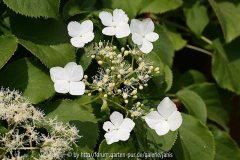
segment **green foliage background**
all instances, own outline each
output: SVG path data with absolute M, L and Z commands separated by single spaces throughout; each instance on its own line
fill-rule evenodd
M 140 152 L 151 153 L 172 152 L 174 159 L 183 160 L 227 160 L 240 160 L 240 154 L 239 147 L 229 135 L 229 122 L 232 99 L 239 100 L 240 86 L 240 2 L 236 0 L 100 0 L 9 0 L 0 0 L 0 86 L 7 88 L 20 90 L 34 104 L 45 111 L 48 117 L 53 117 L 57 115 L 60 121 L 73 123 L 78 127 L 83 138 L 79 140 L 78 145 L 74 152 L 79 154 L 95 152 L 104 153 L 135 153 Z M 151 17 L 155 23 L 155 30 L 159 35 L 159 40 L 153 43 L 155 49 L 148 55 L 154 63 L 154 67 L 160 67 L 160 74 L 154 75 L 147 88 L 138 94 L 138 99 L 130 103 L 140 101 L 145 104 L 145 108 L 156 108 L 160 101 L 166 96 L 172 96 L 176 100 L 183 117 L 183 123 L 179 130 L 160 137 L 140 119 L 135 120 L 136 126 L 131 135 L 131 139 L 125 142 L 114 143 L 108 147 L 104 139 L 102 125 L 104 121 L 108 120 L 109 112 L 114 110 L 114 104 L 104 101 L 97 101 L 90 103 L 99 95 L 75 97 L 67 95 L 56 94 L 49 73 L 49 68 L 57 66 L 65 66 L 68 62 L 73 61 L 83 66 L 86 75 L 93 75 L 97 69 L 97 63 L 90 58 L 84 50 L 77 50 L 70 44 L 66 26 L 71 21 L 81 22 L 89 18 L 94 23 L 95 41 L 110 39 L 108 37 L 104 37 L 101 32 L 103 25 L 98 17 L 99 11 L 106 10 L 110 12 L 117 8 L 121 8 L 127 13 L 130 19 Z M 173 62 L 175 54 L 179 54 L 187 48 L 195 50 L 211 58 L 210 77 L 196 70 L 190 69 L 182 75 Z M 130 38 L 113 39 L 119 48 L 132 43 Z M 203 68 L 207 62 L 201 62 Z M 191 61 L 198 61 L 198 59 L 191 59 Z M 0 131 L 5 130 L 2 125 Z M 84 159 L 81 155 L 78 159 Z M 181 64 L 187 66 L 189 64 Z

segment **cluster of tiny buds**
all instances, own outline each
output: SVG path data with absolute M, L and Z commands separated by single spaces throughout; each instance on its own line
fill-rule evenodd
M 67 155 L 67 153 L 73 150 L 72 146 L 76 145 L 77 139 L 82 138 L 78 134 L 79 130 L 75 126 L 68 124 L 63 124 L 62 122 L 58 122 L 56 117 L 52 119 L 46 119 L 43 112 L 37 109 L 25 98 L 16 90 L 12 91 L 2 88 L 0 91 L 0 112 L 1 120 L 6 121 L 7 127 L 2 126 L 2 128 L 5 128 L 5 133 L 0 135 L 0 142 L 2 153 L 1 158 L 5 160 L 19 160 L 27 158 L 27 153 L 35 150 L 39 150 L 39 155 L 34 157 L 34 159 L 39 160 L 45 160 L 60 159 Z M 47 129 L 47 131 L 41 132 L 37 130 L 39 126 Z
M 97 62 L 101 67 L 96 75 L 92 77 L 93 81 L 90 83 L 86 74 L 83 81 L 88 88 L 84 92 L 90 96 L 93 92 L 98 91 L 102 93 L 105 98 L 109 96 L 114 96 L 119 95 L 123 97 L 125 103 L 129 103 L 128 102 L 127 98 L 131 97 L 133 98 L 137 98 L 137 85 L 140 90 L 147 86 L 147 82 L 151 79 L 153 73 L 159 73 L 159 68 L 153 66 L 153 62 L 150 61 L 147 55 L 138 50 L 133 47 L 132 49 L 127 45 L 128 51 L 123 46 L 119 52 L 116 46 L 112 46 L 110 43 L 103 41 L 98 43 L 93 43 L 91 47 L 84 49 L 89 53 L 91 57 L 97 60 Z M 133 60 L 130 62 L 124 59 L 126 56 L 130 56 Z
M 144 112 L 144 111 L 141 107 L 145 106 L 143 105 L 145 104 L 141 104 L 140 102 L 138 102 L 134 105 L 133 106 L 131 110 L 130 111 L 132 119 L 133 118 L 137 118 L 142 116 Z

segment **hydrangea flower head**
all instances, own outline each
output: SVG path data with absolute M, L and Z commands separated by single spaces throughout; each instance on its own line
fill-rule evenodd
M 100 12 L 99 16 L 103 25 L 106 26 L 102 31 L 102 33 L 106 35 L 113 36 L 115 35 L 118 38 L 122 38 L 128 36 L 130 33 L 130 28 L 128 22 L 129 18 L 128 17 L 122 9 L 115 9 L 113 12 L 113 16 L 111 13 L 104 11 Z
M 144 53 L 150 53 L 153 48 L 153 46 L 151 42 L 155 42 L 159 37 L 160 36 L 156 33 L 152 31 L 154 31 L 154 24 L 150 18 L 148 18 L 142 21 L 142 22 L 136 19 L 132 19 L 131 22 L 130 27 L 132 35 L 132 39 L 134 43 L 138 45 L 139 49 Z
M 84 46 L 86 43 L 90 42 L 94 39 L 93 26 L 93 22 L 90 20 L 85 20 L 87 21 L 83 21 L 81 24 L 75 21 L 70 22 L 67 27 L 69 36 L 71 36 L 72 37 L 70 41 L 73 46 L 76 47 L 80 48 Z
M 114 111 L 110 116 L 111 123 L 110 121 L 108 121 L 103 124 L 103 128 L 107 133 L 103 136 L 106 138 L 107 144 L 111 144 L 115 142 L 118 142 L 119 140 L 124 141 L 128 140 L 130 136 L 130 132 L 131 132 L 135 125 L 135 124 L 131 119 L 127 118 L 123 119 L 123 115 L 120 113 L 116 111 Z
M 165 97 L 160 103 L 157 108 L 158 111 L 153 111 L 148 114 L 145 116 L 145 120 L 149 127 L 155 130 L 158 135 L 164 135 L 168 133 L 170 131 L 168 130 L 174 131 L 180 127 L 182 123 L 182 118 L 181 114 L 177 109 L 176 105 L 167 97 Z
M 85 91 L 85 84 L 81 81 L 79 81 L 83 78 L 84 72 L 83 74 L 83 69 L 81 65 L 77 65 L 75 62 L 69 62 L 64 68 L 60 67 L 54 67 L 50 69 L 50 76 L 54 83 L 54 87 L 56 91 L 56 92 L 61 93 L 68 93 L 68 92 L 72 95 L 83 95 Z

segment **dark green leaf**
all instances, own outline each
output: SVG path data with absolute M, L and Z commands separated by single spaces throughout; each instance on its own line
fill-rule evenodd
M 14 53 L 16 51 L 18 42 L 17 38 L 14 36 L 1 36 L 0 39 L 0 69 L 5 65 Z
M 213 121 L 214 121 L 220 125 L 227 131 L 229 131 L 228 125 L 229 121 L 229 112 L 227 109 L 227 108 L 231 108 L 231 104 L 229 99 L 228 98 L 227 93 L 222 90 L 221 90 L 214 84 L 208 83 L 204 83 L 202 84 L 194 85 L 187 88 L 197 93 L 203 100 L 206 105 L 207 109 L 207 114 L 209 119 Z
M 205 82 L 206 82 L 206 78 L 205 77 L 202 73 L 196 70 L 190 70 L 188 71 L 183 74 L 182 74 L 177 83 L 178 87 L 185 87 L 189 86 L 193 84 L 199 84 Z
M 79 51 L 77 56 L 79 56 L 79 60 L 77 60 L 80 65 L 82 66 L 84 71 L 86 70 L 91 63 L 92 61 L 92 57 L 91 59 L 90 53 L 89 55 L 87 49 L 80 49 L 80 53 Z
M 49 76 L 49 72 L 47 68 L 38 62 L 33 60 L 34 59 L 20 59 L 6 66 L 0 73 L 0 86 L 7 88 L 8 86 L 11 90 L 16 89 L 23 93 L 23 96 L 28 97 L 32 103 L 36 104 L 45 100 L 53 96 L 55 92 L 53 83 Z
M 214 159 L 215 149 L 214 141 L 213 137 L 211 133 L 206 126 L 197 119 L 189 115 L 183 114 L 182 112 L 183 122 L 179 130 L 179 136 L 176 142 L 173 147 L 173 150 L 177 158 L 177 159 L 192 160 L 212 160 Z
M 182 90 L 178 92 L 176 94 L 181 102 L 182 102 L 187 109 L 190 115 L 192 115 L 201 120 L 201 122 L 206 123 L 207 116 L 207 112 L 205 103 L 204 102 L 200 96 L 194 92 L 189 90 Z
M 240 35 L 240 3 L 238 2 L 235 3 L 227 1 L 220 1 L 216 2 L 215 0 L 209 0 L 210 3 L 218 18 L 220 22 L 224 35 L 225 38 L 227 42 L 231 42 L 234 39 Z
M 26 16 L 33 17 L 45 17 L 58 18 L 58 9 L 60 4 L 60 0 L 3 0 L 4 3 L 10 8 L 14 11 L 18 13 L 22 14 Z

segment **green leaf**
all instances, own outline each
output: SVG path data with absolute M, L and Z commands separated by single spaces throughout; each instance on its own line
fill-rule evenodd
M 182 5 L 183 1 L 181 0 L 143 0 L 142 3 L 142 7 L 144 7 L 140 10 L 140 14 L 143 13 L 149 13 L 147 12 L 154 13 L 163 13 L 167 11 L 176 9 L 177 8 Z
M 194 92 L 189 90 L 182 90 L 178 92 L 176 94 L 181 102 L 182 102 L 187 109 L 190 115 L 192 115 L 199 119 L 200 119 L 205 125 L 207 117 L 207 113 L 206 106 L 204 102 L 200 96 Z
M 6 36 L 1 36 L 0 39 L 0 69 L 5 65 L 14 53 L 15 52 L 17 48 L 18 42 L 17 38 L 15 36 L 11 36 L 10 35 Z
M 189 86 L 193 84 L 198 84 L 206 82 L 206 78 L 205 78 L 204 74 L 203 74 L 200 72 L 196 70 L 190 70 L 188 71 L 183 74 L 182 74 L 177 83 L 178 87 L 185 87 Z
M 141 6 L 141 4 L 142 0 L 133 0 L 135 1 L 129 0 L 123 0 L 119 1 L 115 0 L 102 0 L 102 4 L 103 2 L 104 7 L 114 9 L 112 10 L 117 9 L 121 9 L 128 15 L 129 19 L 135 18 Z
M 212 160 L 214 159 L 215 149 L 214 141 L 213 137 L 211 133 L 206 126 L 197 119 L 189 115 L 183 114 L 182 112 L 183 122 L 179 130 L 179 136 L 174 146 L 173 147 L 174 154 L 176 155 L 177 159 L 192 160 Z
M 172 42 L 174 50 L 177 51 L 182 49 L 187 43 L 187 41 L 186 40 L 182 38 L 181 34 L 177 32 L 176 28 L 174 26 L 168 25 L 165 24 L 164 27 L 168 34 Z
M 234 39 L 240 35 L 240 27 L 239 29 L 240 23 L 240 4 L 239 2 L 233 3 L 235 2 L 224 1 L 220 1 L 216 2 L 215 0 L 209 0 L 210 3 L 220 22 L 223 32 L 226 42 L 230 42 Z
M 231 43 L 223 47 L 223 46 L 220 41 L 221 40 L 215 40 L 214 43 L 215 51 L 213 55 L 212 62 L 212 73 L 217 82 L 222 88 L 227 89 L 238 94 L 240 94 L 240 85 L 239 81 L 240 77 L 240 56 L 239 52 L 240 48 L 239 44 L 240 42 L 240 38 L 237 39 Z
M 214 127 L 211 127 L 210 130 L 212 133 L 213 134 L 216 146 L 216 151 L 215 160 L 239 160 L 240 158 L 240 151 L 238 146 L 231 137 L 227 133 L 220 130 Z
M 0 135 L 2 135 L 8 132 L 7 128 L 3 127 L 5 126 L 0 126 Z
M 82 1 L 76 0 L 69 0 L 65 5 L 63 9 L 63 19 L 66 20 L 72 16 L 79 14 L 85 13 L 89 13 L 88 12 L 93 10 L 93 7 L 96 2 L 96 0 L 80 0 Z
M 79 130 L 79 135 L 80 135 L 84 136 L 78 140 L 78 150 L 84 152 L 91 152 L 94 148 L 96 144 L 98 137 L 98 125 L 94 115 L 85 107 L 74 102 L 70 100 L 56 100 L 58 101 L 51 102 L 40 106 L 44 111 L 46 113 L 46 117 L 49 118 L 53 118 L 56 116 L 58 117 L 58 121 L 62 121 L 63 123 L 67 123 L 74 124 Z
M 197 37 L 200 37 L 204 29 L 207 25 L 209 22 L 209 18 L 207 12 L 207 8 L 203 5 L 200 4 L 200 1 L 195 1 L 194 3 L 190 3 L 190 2 L 185 3 L 184 8 L 183 7 L 184 14 L 186 18 L 186 22 L 188 26 L 191 30 L 191 31 L 195 33 Z
M 231 104 L 230 101 L 227 96 L 227 93 L 222 90 L 219 89 L 215 84 L 207 83 L 202 83 L 204 84 L 199 84 L 188 87 L 187 89 L 191 90 L 197 93 L 203 100 L 206 105 L 207 109 L 207 115 L 210 120 L 214 121 L 224 128 L 227 131 L 229 131 L 228 125 L 229 121 L 229 112 L 227 109 L 227 108 L 231 108 Z
M 57 20 L 58 16 L 58 9 L 60 4 L 60 0 L 3 0 L 4 3 L 10 8 L 17 13 L 19 13 L 26 16 L 33 17 L 39 17 L 56 18 Z
M 111 115 L 110 114 L 110 110 L 108 106 L 108 104 L 106 100 L 102 99 L 103 103 L 102 107 L 101 108 L 101 112 L 105 114 L 107 116 Z
M 92 60 L 91 56 L 88 54 L 87 49 L 88 48 L 83 48 L 85 49 L 81 49 L 80 52 L 77 53 L 77 59 L 78 63 L 82 66 L 84 71 L 87 69 L 90 64 L 91 64 Z M 78 59 L 79 56 L 79 61 Z
M 134 120 L 136 124 L 134 130 L 135 133 L 139 144 L 143 151 L 147 153 L 154 153 L 158 152 L 159 153 L 165 151 L 169 151 L 172 147 L 177 137 L 177 131 L 169 131 L 166 135 L 162 136 L 157 135 L 156 131 L 152 129 L 149 127 L 148 126 L 145 121 L 144 121 L 140 118 Z
M 131 155 L 129 154 L 134 153 L 138 152 L 137 151 L 133 143 L 131 138 L 126 141 L 125 142 L 121 141 L 114 143 L 110 145 L 107 144 L 105 139 L 102 141 L 99 147 L 98 154 L 101 155 L 106 155 L 106 157 L 98 157 L 98 160 L 112 160 L 113 158 L 117 160 L 125 160 L 127 158 L 129 159 Z
M 54 85 L 52 81 L 49 76 L 49 72 L 47 68 L 38 62 L 32 59 L 21 59 L 9 64 L 4 68 L 1 70 L 0 75 L 0 86 L 7 88 L 8 86 L 11 90 L 16 89 L 23 93 L 23 97 L 28 97 L 33 104 L 36 104 L 45 100 L 51 97 L 55 94 Z
M 57 21 L 53 19 L 43 20 L 36 19 L 26 18 L 22 16 L 15 16 L 10 18 L 10 22 L 12 31 L 15 36 L 19 38 L 19 43 L 32 53 L 37 57 L 49 68 L 57 66 L 65 66 L 69 62 L 76 61 L 75 56 L 75 49 L 70 43 L 70 38 L 67 33 L 67 27 L 61 22 Z
M 158 24 L 155 23 L 155 28 L 154 32 L 158 33 L 159 35 L 159 39 L 155 42 L 153 42 L 153 52 L 154 52 L 159 56 L 163 63 L 171 67 L 173 62 L 174 50 L 172 42 L 167 32 L 163 27 Z

